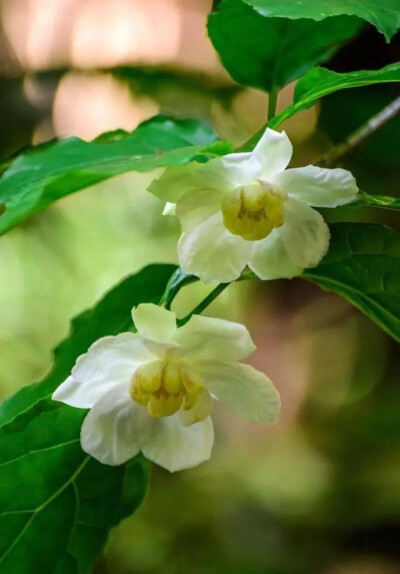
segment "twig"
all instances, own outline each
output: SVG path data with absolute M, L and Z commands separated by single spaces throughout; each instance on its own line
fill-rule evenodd
M 385 124 L 396 116 L 400 111 L 400 97 L 398 97 L 384 108 L 377 114 L 369 119 L 366 123 L 361 126 L 348 137 L 345 141 L 338 145 L 331 148 L 318 163 L 318 165 L 328 167 L 337 163 L 339 159 L 351 152 Z

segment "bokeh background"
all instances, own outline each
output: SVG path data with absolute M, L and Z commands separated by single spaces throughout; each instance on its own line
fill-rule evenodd
M 215 413 L 217 439 L 212 460 L 195 469 L 174 475 L 154 467 L 149 494 L 141 509 L 113 532 L 103 557 L 95 564 L 95 574 L 215 574 L 400 574 L 400 359 L 397 346 L 372 323 L 344 301 L 299 279 L 291 281 L 256 282 L 231 286 L 207 312 L 248 324 L 258 348 L 251 362 L 271 376 L 283 396 L 282 420 L 271 429 L 245 423 L 218 407 Z M 206 17 L 211 8 L 211 0 L 0 0 L 0 162 L 25 146 L 72 134 L 88 140 L 104 131 L 120 128 L 132 130 L 142 121 L 159 113 L 210 121 L 221 137 L 240 144 L 265 123 L 267 95 L 236 85 L 226 73 L 205 34 Z M 43 375 L 51 364 L 51 350 L 68 332 L 70 318 L 94 302 L 117 281 L 152 261 L 176 261 L 177 224 L 171 217 L 161 218 L 162 204 L 144 191 L 154 174 L 126 174 L 64 199 L 0 238 L 0 400 Z M 295 145 L 294 164 L 301 165 L 319 158 L 332 143 L 342 139 L 396 96 L 396 87 L 385 85 L 341 92 L 287 122 L 285 127 Z M 354 172 L 363 188 L 372 193 L 399 194 L 399 149 L 400 121 L 398 117 L 376 134 L 342 164 Z M 395 37 L 390 45 L 371 27 L 367 26 L 326 65 L 337 71 L 377 68 L 400 59 L 400 37 Z M 393 214 L 377 210 L 344 208 L 327 214 L 328 219 L 376 221 L 400 228 Z M 209 291 L 206 286 L 192 285 L 179 295 L 176 310 L 184 314 Z M 292 84 L 279 95 L 279 109 L 291 102 Z

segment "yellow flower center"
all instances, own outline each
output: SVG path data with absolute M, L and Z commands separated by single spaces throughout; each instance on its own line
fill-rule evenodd
M 271 233 L 273 229 L 282 225 L 284 221 L 284 217 L 283 206 L 286 196 L 282 191 L 267 183 L 255 183 L 238 188 L 227 194 L 224 198 L 222 204 L 223 219 L 225 227 L 234 235 L 239 235 L 244 239 L 248 241 L 256 241 L 264 238 Z
M 130 394 L 133 400 L 146 408 L 152 417 L 162 417 L 172 415 L 182 407 L 186 410 L 192 409 L 196 404 L 198 398 L 204 388 L 203 379 L 194 371 L 180 361 L 160 360 L 140 366 L 135 372 L 131 381 Z

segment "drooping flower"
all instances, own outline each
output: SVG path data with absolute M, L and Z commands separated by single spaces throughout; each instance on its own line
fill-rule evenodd
M 229 154 L 205 163 L 192 162 L 184 166 L 167 168 L 161 176 L 151 184 L 148 190 L 167 202 L 166 213 L 176 212 L 183 230 L 178 245 L 178 257 L 181 268 L 208 283 L 230 282 L 237 279 L 247 265 L 260 279 L 290 278 L 300 274 L 303 269 L 316 266 L 327 252 L 330 236 L 328 227 L 319 213 L 311 207 L 334 207 L 355 201 L 358 191 L 357 184 L 351 173 L 343 169 L 325 169 L 311 165 L 300 168 L 286 169 L 292 156 L 292 146 L 285 132 L 280 133 L 267 128 L 253 152 Z M 171 204 L 176 204 L 176 209 L 171 211 Z
M 247 329 L 238 323 L 195 315 L 182 327 L 177 327 L 175 313 L 152 304 L 141 304 L 131 312 L 137 331 L 101 338 L 89 348 L 87 353 L 78 358 L 70 376 L 54 392 L 53 399 L 78 408 L 90 409 L 84 420 L 81 431 L 82 449 L 104 464 L 120 465 L 141 451 L 149 459 L 172 472 L 197 465 L 210 457 L 214 436 L 210 415 L 214 399 L 219 400 L 240 416 L 257 423 L 272 423 L 276 421 L 280 406 L 279 395 L 272 383 L 265 375 L 248 365 L 237 362 L 251 354 L 255 348 Z

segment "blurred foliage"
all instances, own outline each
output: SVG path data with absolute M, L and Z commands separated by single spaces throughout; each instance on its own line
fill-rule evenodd
M 396 85 L 370 86 L 337 93 L 326 97 L 322 102 L 319 123 L 320 128 L 329 136 L 334 144 L 344 140 L 349 134 L 376 114 L 397 97 L 398 93 L 398 86 Z M 397 170 L 400 163 L 398 151 L 396 146 L 398 135 L 400 131 L 400 116 L 389 122 L 367 139 L 363 145 L 352 154 L 352 162 L 363 164 L 374 165 L 377 177 L 388 175 Z M 340 113 L 341 121 L 337 121 L 338 109 Z
M 105 555 L 95 567 L 95 574 L 177 574 L 188 571 L 194 574 L 400 574 L 400 493 L 400 397 L 399 384 L 400 360 L 396 344 L 346 303 L 301 280 L 289 282 L 234 284 L 207 312 L 247 322 L 258 347 L 255 362 L 273 378 L 282 393 L 284 409 L 281 422 L 274 429 L 262 429 L 237 420 L 221 409 L 217 411 L 217 441 L 212 461 L 196 469 L 173 476 L 154 467 L 151 492 L 140 511 L 114 531 Z M 111 285 L 151 261 L 176 261 L 177 223 L 171 218 L 161 218 L 162 204 L 144 191 L 152 174 L 127 174 L 65 199 L 0 239 L 0 396 L 4 398 L 21 386 L 41 377 L 51 364 L 51 348 L 67 334 L 70 318 L 94 303 Z M 162 111 L 215 122 L 221 135 L 243 141 L 265 121 L 266 102 L 245 97 L 259 95 L 230 83 L 226 78 L 217 81 L 190 71 L 179 73 L 154 69 L 117 69 L 114 75 L 129 86 L 133 96 L 139 92 L 155 100 Z M 66 71 L 35 76 L 42 97 L 34 99 L 27 97 L 25 70 L 19 70 L 19 78 L 0 77 L 0 160 L 31 144 L 38 124 L 52 122 L 52 108 L 58 84 Z M 336 96 L 324 100 L 318 131 L 305 142 L 298 136 L 297 165 L 320 156 L 331 141 L 344 137 L 392 98 L 391 88 L 385 86 Z M 376 135 L 343 164 L 354 169 L 367 190 L 394 194 L 399 184 L 394 144 L 397 120 Z M 328 66 L 337 71 L 378 68 L 398 59 L 398 37 L 387 47 L 379 34 L 368 29 L 338 53 Z M 353 210 L 337 210 L 333 216 L 394 224 L 393 215 L 383 210 Z M 176 301 L 179 312 L 184 314 L 209 290 L 198 283 L 184 289 Z

